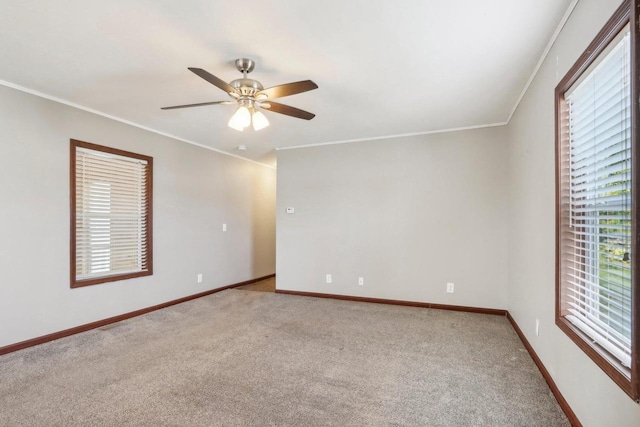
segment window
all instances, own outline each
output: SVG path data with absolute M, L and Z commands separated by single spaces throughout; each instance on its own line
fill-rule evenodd
M 148 275 L 152 275 L 152 157 L 137 154 L 71 139 L 71 288 Z
M 557 216 L 556 257 L 557 271 L 556 324 L 620 386 L 634 399 L 638 400 L 638 296 L 636 274 L 638 262 L 635 239 L 638 214 L 634 205 L 638 191 L 633 184 L 638 176 L 634 158 L 637 137 L 632 126 L 636 123 L 637 107 L 632 101 L 637 85 L 630 83 L 638 77 L 636 64 L 632 62 L 632 49 L 636 46 L 635 35 L 630 30 L 631 1 L 625 1 L 587 50 L 556 88 L 556 124 L 557 128 L 556 155 Z

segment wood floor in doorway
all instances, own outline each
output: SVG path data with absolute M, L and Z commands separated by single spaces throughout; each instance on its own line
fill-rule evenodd
M 266 292 L 275 292 L 276 284 L 276 277 L 272 277 L 267 279 L 247 285 L 241 287 L 235 288 L 238 289 L 247 291 Z

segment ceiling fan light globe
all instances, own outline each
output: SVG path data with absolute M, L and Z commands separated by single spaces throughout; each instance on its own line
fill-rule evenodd
M 252 122 L 254 130 L 257 131 L 269 126 L 269 122 L 264 114 L 259 111 L 255 111 L 253 114 L 252 118 Z
M 250 124 L 251 126 L 251 112 L 248 108 L 243 105 L 241 105 L 238 109 L 234 115 L 234 116 L 238 117 L 239 122 L 242 127 L 249 127 Z
M 251 123 L 251 114 L 248 109 L 248 108 L 244 106 L 239 106 L 231 118 L 228 124 L 231 128 L 242 131 L 244 128 L 248 127 Z
M 251 113 L 247 107 L 245 106 L 240 106 L 236 112 L 235 114 L 243 127 L 247 127 L 251 125 Z

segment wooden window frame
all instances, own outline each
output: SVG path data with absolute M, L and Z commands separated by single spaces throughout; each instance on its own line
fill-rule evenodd
M 143 155 L 87 142 L 71 139 L 70 142 L 70 288 L 76 288 L 145 276 L 149 276 L 153 274 L 153 226 L 152 222 L 153 216 L 153 157 Z M 146 214 L 147 231 L 146 235 L 147 259 L 147 270 L 133 273 L 113 274 L 81 280 L 76 279 L 76 154 L 77 148 L 83 148 L 112 154 L 147 161 L 146 200 L 148 208 Z
M 640 85 L 639 83 L 640 35 L 638 25 L 640 0 L 625 0 L 557 86 L 555 90 L 556 178 L 556 296 L 555 319 L 556 325 L 583 351 L 621 388 L 634 400 L 638 401 L 640 390 L 639 376 L 640 372 L 640 282 L 638 278 L 640 259 L 638 251 L 640 247 L 639 231 L 640 219 L 638 202 L 640 198 L 640 152 L 637 148 L 639 125 L 639 110 Z M 562 310 L 560 245 L 562 232 L 561 221 L 561 164 L 563 146 L 566 142 L 563 138 L 567 130 L 567 122 L 562 114 L 565 109 L 564 95 L 600 55 L 627 24 L 630 24 L 631 56 L 631 129 L 632 191 L 632 212 L 631 275 L 632 337 L 630 378 L 618 369 L 614 364 L 588 343 L 584 334 L 561 315 Z

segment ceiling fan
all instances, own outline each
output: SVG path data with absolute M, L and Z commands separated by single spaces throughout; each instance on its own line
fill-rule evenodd
M 242 78 L 234 80 L 228 83 L 200 68 L 187 68 L 203 79 L 226 92 L 232 99 L 232 101 L 218 101 L 166 107 L 161 108 L 165 110 L 223 104 L 232 104 L 237 103 L 238 107 L 228 123 L 229 127 L 241 131 L 253 123 L 253 128 L 257 131 L 269 125 L 268 120 L 260 110 L 269 111 L 307 120 L 311 120 L 315 114 L 293 107 L 271 101 L 271 99 L 285 97 L 319 88 L 313 81 L 307 80 L 280 85 L 265 89 L 259 81 L 246 77 L 255 68 L 255 62 L 250 59 L 242 58 L 235 61 L 236 68 L 243 74 Z

